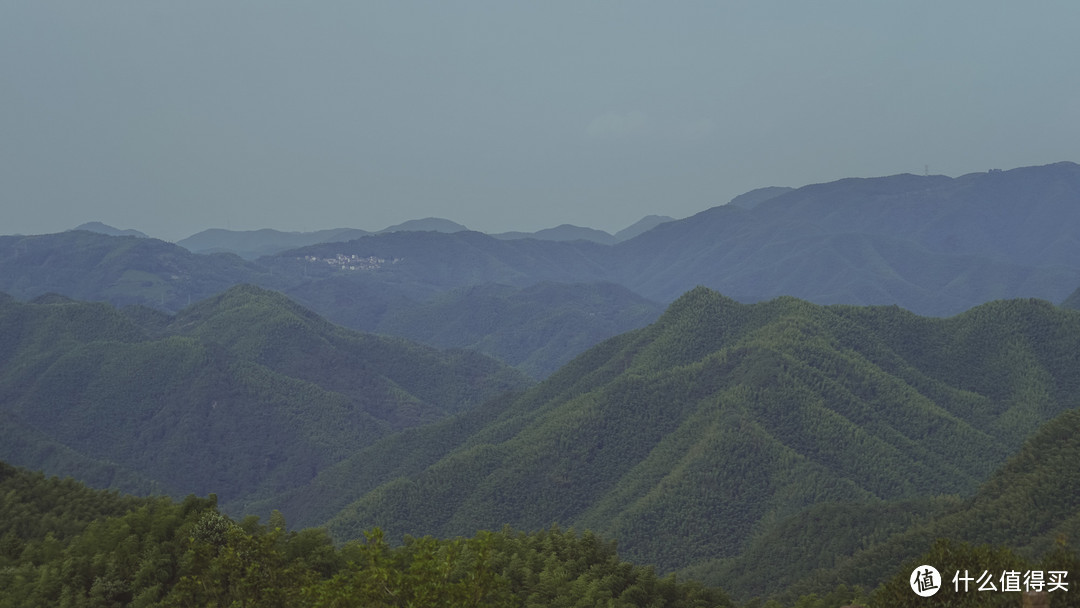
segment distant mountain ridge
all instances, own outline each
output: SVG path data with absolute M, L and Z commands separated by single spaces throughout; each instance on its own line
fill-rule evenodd
M 425 218 L 401 223 L 376 232 L 350 228 L 327 229 L 308 232 L 286 232 L 270 229 L 238 231 L 225 229 L 207 229 L 175 243 L 194 253 L 234 253 L 246 259 L 252 259 L 306 246 L 324 243 L 349 241 L 373 234 L 408 231 L 428 231 L 450 233 L 468 230 L 466 226 L 441 218 Z
M 305 232 L 284 232 L 271 229 L 264 229 L 249 231 L 237 231 L 221 229 L 208 229 L 176 242 L 176 244 L 194 253 L 233 253 L 247 259 L 252 259 L 286 250 L 324 242 L 346 241 L 365 236 L 372 233 L 362 230 L 344 228 Z
M 131 229 L 122 230 L 108 225 L 101 222 L 89 222 L 77 226 L 72 230 L 82 230 L 104 234 L 111 236 L 133 236 L 141 238 L 149 238 L 149 236 L 137 230 Z
M 615 283 L 650 301 L 664 303 L 701 284 L 745 303 L 790 295 L 821 304 L 895 304 L 924 315 L 951 315 L 997 298 L 1033 297 L 1061 303 L 1080 283 L 1080 165 L 1059 164 L 956 177 L 907 175 L 842 180 L 795 189 L 768 188 L 750 192 L 728 203 L 680 220 L 653 219 L 653 228 L 610 246 L 587 240 L 498 239 L 478 232 L 395 231 L 339 241 L 356 233 L 328 231 L 317 238 L 330 240 L 247 260 L 226 254 L 198 255 L 158 240 L 107 236 L 80 231 L 51 235 L 0 237 L 0 289 L 25 300 L 47 292 L 123 305 L 140 303 L 172 312 L 242 282 L 281 291 L 333 321 L 370 332 L 395 313 L 427 307 L 446 292 L 496 284 L 523 290 L 544 282 L 580 285 Z M 491 340 L 502 340 L 513 327 L 492 328 Z M 577 353 L 569 346 L 551 360 L 565 360 Z
M 470 230 L 466 226 L 443 218 L 425 218 L 416 220 L 411 220 L 374 232 L 349 228 L 328 229 L 310 232 L 286 232 L 270 229 L 240 231 L 221 229 L 209 229 L 180 240 L 176 243 L 194 253 L 234 253 L 246 259 L 252 259 L 293 249 L 321 243 L 344 242 L 370 235 L 397 232 L 438 232 L 451 234 Z M 540 240 L 561 241 L 585 240 L 605 244 L 613 244 L 636 235 L 662 222 L 673 219 L 663 216 L 647 216 L 614 236 L 601 230 L 566 224 L 533 232 L 515 232 L 493 233 L 493 237 L 504 240 L 531 238 Z M 113 230 L 116 234 L 102 230 L 91 230 L 107 234 L 120 235 L 120 231 Z

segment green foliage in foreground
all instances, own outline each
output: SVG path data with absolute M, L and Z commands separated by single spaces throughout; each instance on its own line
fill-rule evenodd
M 508 530 L 479 533 L 468 539 L 407 538 L 400 547 L 392 547 L 377 528 L 365 534 L 366 540 L 336 548 L 323 530 L 286 531 L 284 519 L 276 512 L 264 526 L 253 516 L 238 523 L 218 512 L 215 498 L 201 499 L 191 496 L 179 503 L 163 498 L 138 499 L 88 490 L 78 485 L 1 465 L 4 515 L 0 537 L 0 608 L 38 606 L 82 607 L 149 606 L 369 607 L 548 606 L 653 606 L 692 607 L 731 606 L 726 596 L 718 590 L 655 575 L 653 569 L 619 561 L 614 545 L 591 535 L 553 528 L 529 534 Z
M 191 496 L 179 503 L 166 498 L 137 498 L 87 489 L 74 481 L 52 478 L 0 464 L 0 608 L 43 606 L 80 607 L 147 606 L 371 607 L 476 607 L 607 606 L 731 607 L 735 605 L 721 590 L 657 575 L 653 569 L 620 561 L 614 545 L 590 532 L 565 531 L 555 526 L 531 534 L 505 529 L 452 540 L 406 537 L 400 546 L 392 546 L 378 528 L 366 532 L 365 539 L 336 548 L 323 529 L 287 531 L 283 517 L 276 511 L 263 525 L 256 516 L 237 522 L 218 512 L 214 495 L 204 500 Z M 952 573 L 966 570 L 977 578 L 984 569 L 995 574 L 1033 570 L 1080 572 L 1080 556 L 1061 541 L 1038 559 L 1030 559 L 1002 546 L 972 545 L 940 538 L 923 554 L 892 569 L 890 578 L 870 593 L 842 582 L 830 590 L 745 603 L 744 608 L 832 608 L 845 605 L 880 607 L 935 606 L 1019 606 L 1018 592 L 952 592 Z M 945 588 L 931 599 L 918 598 L 907 586 L 911 569 L 922 564 L 933 564 L 943 575 Z M 1070 591 L 1050 596 L 1053 608 L 1080 606 L 1074 582 L 1066 577 Z M 758 576 L 783 575 L 764 569 Z

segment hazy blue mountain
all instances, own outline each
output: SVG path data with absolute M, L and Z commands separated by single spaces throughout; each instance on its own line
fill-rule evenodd
M 94 221 L 82 224 L 71 230 L 81 230 L 99 233 L 111 236 L 132 236 L 142 238 L 150 238 L 145 234 L 135 229 L 119 229 L 101 222 Z
M 398 339 L 358 333 L 333 325 L 277 293 L 242 284 L 164 319 L 150 319 L 141 308 L 118 310 L 109 305 L 48 297 L 27 304 L 9 298 L 0 303 L 0 410 L 6 440 L 0 443 L 0 460 L 136 490 L 150 482 L 174 495 L 218 493 L 224 501 L 236 502 L 288 490 L 389 433 L 465 411 L 493 397 L 528 385 L 526 376 L 480 354 L 466 351 L 444 352 Z
M 376 522 L 392 533 L 452 535 L 505 524 L 530 529 L 555 521 L 617 538 L 623 555 L 668 570 L 712 558 L 732 558 L 781 521 L 824 503 L 872 503 L 971 493 L 1044 422 L 1075 405 L 1080 383 L 1080 315 L 1037 300 L 996 301 L 947 319 L 920 317 L 896 307 L 821 306 L 787 297 L 748 306 L 700 287 L 678 299 L 654 324 L 598 344 L 515 400 L 463 426 L 479 430 L 444 433 L 451 445 L 415 443 L 410 466 L 364 479 L 380 483 L 333 518 L 329 527 L 343 539 Z
M 604 231 L 591 228 L 575 226 L 570 224 L 563 224 L 553 228 L 544 229 L 534 232 L 510 232 L 491 234 L 496 238 L 506 240 L 528 238 L 555 241 L 567 241 L 584 240 L 604 244 L 614 244 L 618 239 Z
M 394 232 L 376 235 L 344 243 L 326 243 L 284 252 L 259 262 L 281 276 L 304 277 L 306 281 L 371 281 L 382 282 L 417 295 L 430 295 L 453 288 L 490 283 L 502 283 L 515 286 L 525 286 L 544 281 L 571 282 L 591 282 L 604 280 L 608 272 L 603 263 L 611 248 L 587 241 L 560 242 L 531 239 L 501 240 L 482 233 L 469 231 L 447 233 L 429 232 Z
M 541 281 L 618 283 L 647 298 L 667 303 L 698 284 L 714 288 L 740 301 L 753 302 L 790 294 L 819 303 L 896 304 L 923 314 L 950 315 L 995 298 L 1036 297 L 1060 302 L 1080 283 L 1080 168 L 1070 162 L 1053 165 L 957 177 L 903 175 L 868 179 L 848 179 L 796 189 L 768 188 L 684 219 L 661 223 L 633 238 L 606 247 L 580 241 L 499 240 L 474 233 L 456 233 L 456 239 L 420 232 L 398 241 L 365 241 L 362 246 L 338 247 L 342 253 L 400 260 L 369 277 L 432 295 L 441 290 L 493 282 L 524 286 Z M 318 259 L 330 260 L 335 253 L 324 246 Z M 348 280 L 322 273 L 321 279 Z
M 458 223 L 442 218 L 429 217 L 429 218 L 410 220 L 383 229 L 377 232 L 384 233 L 399 232 L 406 231 L 455 233 L 469 230 L 467 227 Z
M 794 188 L 786 187 L 763 187 L 737 196 L 727 203 L 730 205 L 746 209 L 752 209 L 762 202 L 767 201 L 794 190 Z
M 0 290 L 20 299 L 30 299 L 49 292 L 84 300 L 107 301 L 117 305 L 141 304 L 173 312 L 193 302 L 223 291 L 233 285 L 245 282 L 273 284 L 273 278 L 266 270 L 229 254 L 198 255 L 176 245 L 155 239 L 127 236 L 117 237 L 86 231 L 70 231 L 49 235 L 0 237 Z
M 617 241 L 623 241 L 635 237 L 644 232 L 650 230 L 660 224 L 674 220 L 672 217 L 659 215 L 648 215 L 626 228 L 617 232 L 614 236 Z
M 820 303 L 897 304 L 924 314 L 954 314 L 979 303 L 995 299 L 1033 296 L 1060 302 L 1080 283 L 1080 279 L 1080 166 L 1069 162 L 1052 165 L 969 175 L 958 177 L 902 175 L 869 179 L 848 179 L 803 187 L 774 196 L 749 208 L 729 204 L 662 225 L 637 237 L 614 246 L 615 275 L 609 278 L 653 299 L 667 301 L 698 284 L 713 287 L 741 301 L 757 301 L 788 293 Z
M 683 219 L 661 223 L 635 237 L 610 246 L 581 240 L 500 239 L 474 232 L 399 231 L 293 249 L 247 262 L 225 256 L 196 256 L 145 238 L 142 245 L 72 236 L 0 237 L 0 287 L 23 299 L 50 291 L 122 304 L 139 303 L 173 310 L 242 281 L 282 290 L 338 322 L 365 329 L 374 329 L 383 314 L 404 302 L 423 303 L 448 290 L 495 283 L 521 288 L 547 281 L 569 283 L 613 282 L 657 302 L 670 302 L 698 284 L 714 288 L 739 301 L 752 302 L 789 294 L 818 303 L 895 304 L 922 314 L 950 315 L 995 298 L 1037 297 L 1061 303 L 1080 283 L 1080 165 L 1062 163 L 958 177 L 903 175 L 869 179 L 848 179 L 796 189 L 770 188 Z
M 217 253 L 224 252 L 233 253 L 247 259 L 251 259 L 317 243 L 341 241 L 347 241 L 371 234 L 367 231 L 347 228 L 340 228 L 306 232 L 286 232 L 270 229 L 239 231 L 220 229 L 208 229 L 181 240 L 177 244 L 195 253 Z

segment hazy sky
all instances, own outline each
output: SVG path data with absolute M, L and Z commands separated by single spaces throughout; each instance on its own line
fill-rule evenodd
M 155 0 L 97 1 L 4 0 L 0 13 L 0 234 L 56 232 L 93 219 L 175 241 L 205 228 L 313 230 L 334 227 L 377 229 L 412 218 L 442 216 L 482 231 L 534 230 L 569 222 L 615 232 L 649 213 L 685 217 L 755 188 L 924 171 L 949 175 L 1080 159 L 1080 2 L 915 1 L 576 2 L 443 2 Z

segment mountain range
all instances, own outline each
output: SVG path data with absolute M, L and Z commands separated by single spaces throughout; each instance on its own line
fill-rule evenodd
M 588 240 L 505 239 L 466 230 L 460 224 L 428 217 L 373 234 L 349 229 L 304 233 L 246 233 L 208 231 L 197 250 L 210 251 L 217 234 L 234 250 L 255 250 L 273 241 L 272 253 L 251 260 L 224 253 L 198 254 L 162 241 L 74 231 L 51 235 L 0 237 L 0 289 L 22 300 L 53 292 L 75 298 L 152 306 L 171 313 L 234 285 L 247 282 L 280 291 L 331 320 L 361 331 L 400 331 L 404 324 L 393 319 L 452 313 L 438 299 L 478 297 L 509 287 L 524 290 L 545 282 L 574 285 L 583 299 L 604 284 L 619 285 L 627 291 L 601 316 L 622 318 L 644 299 L 658 308 L 700 284 L 747 304 L 789 294 L 815 303 L 895 304 L 923 315 L 951 315 L 996 298 L 1035 297 L 1062 303 L 1079 285 L 1080 167 L 1070 162 L 1051 165 L 968 175 L 960 177 L 902 175 L 869 179 L 849 179 L 797 188 L 763 188 L 682 220 L 653 216 L 620 233 L 631 238 L 607 245 Z M 557 342 L 536 342 L 532 352 L 516 352 L 509 360 L 539 378 L 597 341 L 632 327 L 622 324 L 560 347 Z M 489 326 L 483 336 L 470 332 L 404 334 L 442 346 L 482 348 L 484 353 L 502 358 L 519 325 Z M 428 323 L 454 325 L 454 319 L 434 317 Z M 558 336 L 557 323 L 537 335 Z M 325 241 L 283 251 L 314 239 Z M 651 319 L 645 315 L 636 321 L 638 328 Z M 486 307 L 482 300 L 463 306 Z
M 342 329 L 272 291 L 240 285 L 171 315 L 140 306 L 121 309 L 49 295 L 25 303 L 6 296 L 0 303 L 0 400 L 5 440 L 1 460 L 140 492 L 215 493 L 234 514 L 279 510 L 297 526 L 326 525 L 335 537 L 346 540 L 375 525 L 390 535 L 466 536 L 481 528 L 540 529 L 554 521 L 618 539 L 622 557 L 668 570 L 682 569 L 741 594 L 767 593 L 833 578 L 783 554 L 804 556 L 816 547 L 848 543 L 846 555 L 888 542 L 866 577 L 887 575 L 897 556 L 908 557 L 918 542 L 890 539 L 916 525 L 915 516 L 946 517 L 981 487 L 1003 465 L 1044 423 L 1080 406 L 1080 314 L 1037 300 L 994 301 L 947 319 L 921 317 L 897 307 L 821 306 L 790 297 L 746 305 L 701 287 L 682 296 L 649 326 L 602 341 L 533 387 L 521 373 L 469 351 L 446 352 Z M 763 556 L 787 567 L 785 587 L 761 588 L 738 576 Z M 1039 538 L 1069 528 L 1058 509 Z M 804 529 L 798 543 L 784 533 Z M 851 526 L 853 509 L 863 521 Z
M 259 257 L 313 244 L 348 241 L 373 234 L 383 234 L 395 232 L 431 232 L 452 233 L 468 231 L 467 226 L 442 218 L 425 218 L 417 220 L 411 220 L 373 232 L 359 229 L 345 228 L 323 230 L 308 232 L 287 232 L 270 229 L 241 231 L 222 229 L 208 229 L 180 240 L 177 244 L 195 253 L 233 253 L 247 259 L 255 259 Z M 562 241 L 585 240 L 605 244 L 613 244 L 637 235 L 673 218 L 665 216 L 649 215 L 613 235 L 601 230 L 564 224 L 556 227 L 532 232 L 507 232 L 491 234 L 495 238 L 506 240 L 530 238 L 539 240 Z M 74 230 L 86 230 L 114 236 L 147 236 L 136 231 L 122 231 L 97 221 L 79 226 Z
M 309 480 L 325 467 L 395 431 L 431 422 L 530 383 L 524 375 L 480 354 L 468 351 L 444 352 L 396 339 L 352 332 L 329 323 L 277 293 L 250 286 L 237 286 L 171 316 L 143 307 L 118 310 L 106 304 L 78 302 L 50 295 L 25 304 L 6 297 L 0 305 L 0 411 L 3 420 L 0 458 L 14 464 L 79 476 L 86 481 L 138 491 L 162 490 L 175 495 L 217 492 L 225 502 L 270 492 L 281 492 Z
M 100 225 L 53 235 L 0 236 L 0 393 L 0 460 L 138 494 L 216 494 L 226 514 L 285 517 L 295 526 L 323 526 L 340 542 L 378 526 L 388 538 L 473 536 L 480 529 L 545 530 L 554 522 L 618 541 L 620 557 L 719 586 L 741 601 L 760 596 L 806 607 L 813 592 L 850 599 L 850 584 L 872 588 L 880 605 L 905 605 L 907 577 L 915 564 L 974 559 L 1004 566 L 1075 563 L 1078 507 L 1075 467 L 1080 385 L 1080 241 L 1080 165 L 1060 164 L 955 177 L 904 175 L 754 191 L 689 218 L 645 221 L 642 232 L 607 244 L 584 238 L 498 238 L 431 218 L 376 234 L 337 233 L 348 240 L 309 243 L 248 259 L 230 252 L 200 253 L 144 236 L 102 234 Z M 0 540 L 0 559 L 17 558 L 7 536 Z
M 701 287 L 679 298 L 654 324 L 607 341 L 590 350 L 508 405 L 456 441 L 430 447 L 443 453 L 429 465 L 381 482 L 329 521 L 331 532 L 344 539 L 375 523 L 392 533 L 459 535 L 470 529 L 507 524 L 529 530 L 553 521 L 597 531 L 618 539 L 623 556 L 668 570 L 685 567 L 702 560 L 733 557 L 784 520 L 822 503 L 878 503 L 932 496 L 970 494 L 1045 421 L 1080 404 L 1080 316 L 1039 301 L 1015 300 L 990 303 L 946 320 L 920 317 L 898 308 L 825 307 L 790 298 L 745 306 Z M 310 524 L 299 511 L 291 516 Z

